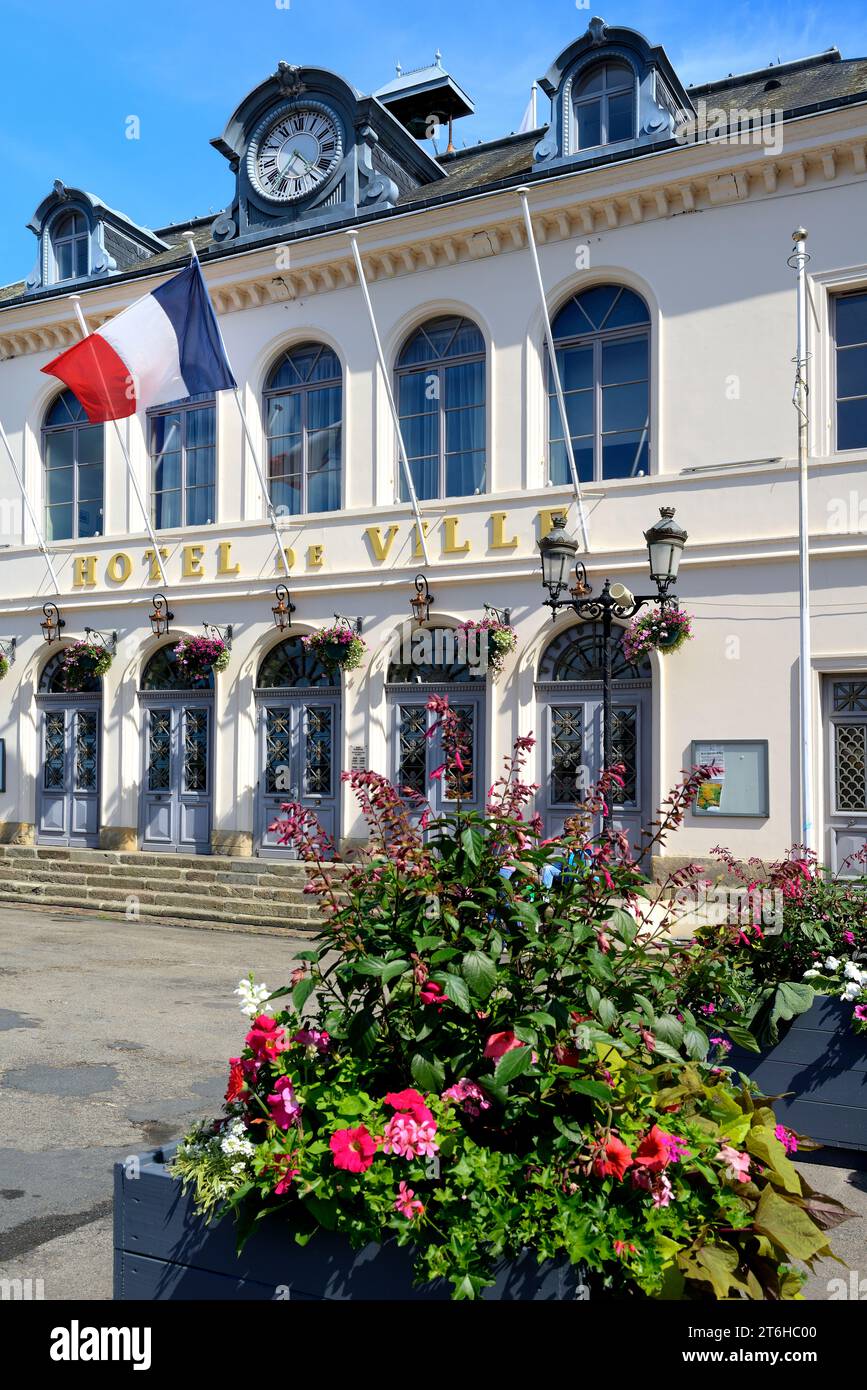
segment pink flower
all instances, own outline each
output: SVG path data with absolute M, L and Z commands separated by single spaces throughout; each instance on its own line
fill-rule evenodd
M 386 1094 L 385 1103 L 398 1112 L 407 1114 L 419 1124 L 433 1121 L 433 1115 L 424 1102 L 424 1097 L 415 1089 L 409 1088 L 399 1092 Z
M 489 1035 L 484 1050 L 484 1057 L 497 1060 L 506 1053 L 522 1046 L 523 1045 L 512 1030 L 506 1030 Z
M 658 1208 L 663 1207 L 667 1207 L 670 1203 L 672 1195 L 672 1185 L 665 1173 L 658 1176 L 652 1190 L 652 1198 L 653 1206 Z
M 668 1150 L 669 1162 L 674 1163 L 681 1161 L 684 1158 L 691 1156 L 691 1152 L 684 1141 L 677 1136 L 663 1133 L 662 1138 Z
M 750 1159 L 748 1155 L 740 1152 L 729 1145 L 722 1145 L 715 1158 L 724 1164 L 727 1178 L 732 1181 L 749 1182 Z
M 778 1124 L 775 1129 L 775 1136 L 783 1145 L 787 1154 L 798 1152 L 798 1139 L 795 1132 L 781 1124 Z
M 616 1239 L 613 1243 L 614 1252 L 620 1259 L 629 1253 L 637 1253 L 637 1248 L 634 1244 L 624 1242 Z
M 428 979 L 423 985 L 420 991 L 419 998 L 423 1005 L 439 1005 L 448 998 L 442 985 Z
M 854 934 L 850 931 L 844 931 L 843 936 L 849 945 L 855 944 L 855 938 Z
M 272 1120 L 283 1130 L 287 1131 L 300 1111 L 300 1106 L 296 1099 L 292 1084 L 288 1077 L 282 1077 L 278 1080 L 275 1092 L 267 1097 L 267 1102 L 271 1111 Z
M 867 1005 L 856 1005 L 854 1009 L 854 1017 L 861 1021 L 867 1021 Z
M 285 1050 L 287 1043 L 284 1028 L 267 1015 L 262 1014 L 255 1018 L 245 1040 L 259 1062 L 269 1061 Z
M 394 1208 L 409 1220 L 422 1215 L 425 1209 L 423 1203 L 414 1197 L 414 1191 L 408 1188 L 405 1182 L 401 1180 L 398 1191 L 398 1197 L 394 1204 Z
M 491 1108 L 491 1102 L 485 1097 L 484 1093 L 478 1085 L 465 1077 L 442 1093 L 442 1100 L 451 1101 L 462 1105 L 464 1112 L 471 1116 L 476 1117 L 483 1111 Z
M 314 1029 L 301 1029 L 293 1036 L 292 1041 L 314 1048 L 321 1054 L 327 1053 L 330 1043 L 330 1036 L 327 1031 Z
M 295 1154 L 285 1154 L 278 1157 L 272 1166 L 274 1172 L 278 1176 L 278 1180 L 273 1190 L 275 1195 L 280 1196 L 285 1194 L 291 1186 L 293 1178 L 299 1174 L 300 1170 L 291 1166 L 295 1158 Z
M 420 1156 L 433 1157 L 439 1150 L 439 1145 L 435 1142 L 436 1126 L 433 1120 L 418 1122 L 407 1114 L 396 1114 L 389 1122 L 382 1137 L 381 1143 L 384 1152 L 410 1159 Z
M 331 1137 L 329 1144 L 334 1157 L 334 1163 L 336 1168 L 355 1173 L 365 1172 L 371 1165 L 376 1151 L 376 1142 L 363 1124 L 355 1128 L 349 1128 L 336 1131 Z
M 430 773 L 430 780 L 440 780 L 445 772 L 446 763 L 440 765 Z

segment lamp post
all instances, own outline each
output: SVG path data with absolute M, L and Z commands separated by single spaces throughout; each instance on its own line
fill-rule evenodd
M 599 595 L 593 596 L 584 565 L 576 557 L 579 543 L 565 531 L 566 519 L 563 514 L 552 517 L 552 530 L 539 541 L 542 566 L 542 581 L 550 596 L 543 602 L 552 609 L 552 621 L 560 609 L 570 608 L 582 621 L 601 621 L 603 636 L 603 769 L 611 768 L 613 755 L 612 698 L 612 658 L 614 621 L 630 619 L 648 603 L 658 603 L 662 609 L 677 602 L 673 589 L 687 534 L 674 519 L 675 508 L 660 508 L 660 520 L 644 534 L 648 549 L 650 576 L 657 586 L 656 594 L 633 595 L 624 585 L 606 579 Z M 613 818 L 610 800 L 606 800 L 603 827 L 606 834 L 610 834 Z M 569 572 L 574 562 L 576 584 L 569 589 Z M 569 597 L 561 597 L 568 587 Z

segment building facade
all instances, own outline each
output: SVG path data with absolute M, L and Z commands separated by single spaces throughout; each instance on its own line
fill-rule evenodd
M 739 856 L 777 857 L 799 838 L 797 418 L 792 404 L 796 308 L 792 229 L 810 232 L 810 517 L 816 846 L 836 866 L 865 841 L 867 818 L 867 61 L 827 54 L 685 89 L 660 46 L 596 19 L 541 79 L 551 116 L 538 130 L 436 155 L 431 139 L 473 109 L 471 100 L 438 61 L 365 97 L 328 70 L 284 65 L 241 102 L 215 146 L 231 163 L 236 194 L 216 220 L 147 230 L 85 192 L 56 183 L 30 222 L 39 248 L 31 277 L 0 291 L 0 420 L 60 583 L 56 591 L 8 458 L 0 456 L 6 546 L 0 552 L 0 644 L 11 660 L 0 689 L 5 778 L 0 796 L 0 837 L 7 842 L 248 855 L 284 854 L 268 828 L 283 799 L 313 806 L 339 842 L 364 835 L 340 770 L 367 765 L 442 800 L 424 706 L 431 690 L 446 691 L 473 727 L 472 797 L 480 806 L 517 734 L 536 734 L 529 770 L 549 830 L 574 809 L 580 769 L 600 767 L 601 669 L 598 628 L 544 608 L 538 545 L 559 512 L 577 533 L 578 519 L 519 190 L 527 194 L 590 535 L 583 561 L 595 592 L 607 576 L 640 594 L 649 588 L 643 532 L 670 506 L 689 534 L 676 592 L 695 619 L 695 637 L 675 654 L 615 664 L 616 749 L 628 772 L 616 817 L 628 830 L 646 821 L 685 768 L 713 753 L 724 768 L 722 795 L 691 812 L 663 858 L 700 860 L 721 842 Z M 97 426 L 42 367 L 79 337 L 73 294 L 92 331 L 185 264 L 192 231 L 251 431 L 248 441 L 230 391 Z M 490 607 L 508 611 L 518 644 L 496 680 L 447 638 Z M 230 663 L 207 687 L 186 687 L 171 652 L 179 637 L 232 627 Z M 300 642 L 338 614 L 360 627 L 368 649 L 361 668 L 334 677 Z M 89 628 L 117 649 L 109 671 L 76 696 L 64 692 L 59 649 Z M 348 232 L 356 233 L 425 532 L 425 558 Z M 410 603 L 420 571 L 433 594 L 426 646 L 413 644 Z M 289 572 L 280 560 L 250 445 L 263 461 Z M 148 615 L 159 592 L 173 615 L 169 634 L 154 635 Z M 61 643 L 46 644 L 40 625 L 47 602 L 62 615 Z M 271 614 L 281 582 L 295 607 L 282 631 Z M 146 500 L 162 563 L 158 566 L 136 491 Z

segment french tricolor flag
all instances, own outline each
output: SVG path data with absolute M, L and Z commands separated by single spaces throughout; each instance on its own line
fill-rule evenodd
M 113 319 L 43 367 L 41 371 L 59 378 L 73 391 L 92 424 L 134 415 L 139 407 L 148 408 L 201 393 L 236 388 L 197 258 L 184 270 L 122 311 Z

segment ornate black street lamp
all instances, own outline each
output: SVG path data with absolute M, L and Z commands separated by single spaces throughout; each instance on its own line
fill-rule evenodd
M 291 615 L 295 610 L 295 606 L 291 601 L 288 589 L 285 585 L 279 584 L 275 590 L 277 602 L 272 608 L 273 619 L 277 628 L 282 632 L 291 622 Z
M 170 622 L 174 619 L 174 613 L 168 610 L 167 601 L 163 594 L 156 594 L 152 600 L 152 610 L 149 617 L 154 635 L 160 636 L 169 632 Z
M 599 596 L 593 596 L 584 565 L 576 559 L 578 544 L 565 530 L 566 518 L 561 514 L 552 517 L 552 530 L 539 541 L 543 584 L 550 596 L 543 602 L 552 609 L 552 621 L 560 609 L 569 608 L 583 621 L 601 621 L 603 638 L 603 767 L 608 770 L 612 765 L 612 664 L 614 623 L 632 618 L 647 603 L 657 603 L 663 609 L 678 602 L 673 590 L 687 534 L 674 519 L 675 508 L 663 506 L 660 510 L 660 520 L 643 534 L 648 548 L 650 576 L 657 586 L 656 594 L 633 595 L 624 585 L 606 579 Z M 610 796 L 606 801 L 603 825 L 606 834 L 611 832 L 613 816 Z M 569 589 L 569 572 L 573 562 L 576 584 Z M 560 597 L 568 587 L 570 597 Z
M 44 618 L 40 624 L 44 639 L 49 645 L 56 641 L 61 641 L 62 630 L 66 624 L 56 604 L 48 602 L 43 605 Z
M 421 626 L 428 621 L 431 607 L 435 599 L 430 593 L 427 579 L 424 574 L 418 574 L 414 580 L 415 594 L 410 601 L 411 606 L 417 625 Z

